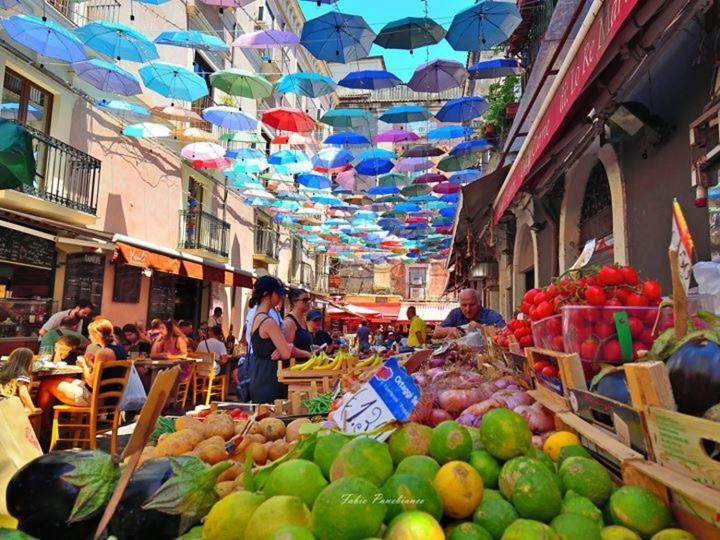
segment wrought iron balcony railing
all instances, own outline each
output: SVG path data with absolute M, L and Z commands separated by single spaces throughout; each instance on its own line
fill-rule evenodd
M 279 232 L 269 228 L 256 226 L 254 238 L 254 253 L 272 259 L 277 260 L 279 256 Z
M 47 3 L 52 6 L 69 20 L 79 27 L 89 22 L 103 20 L 116 23 L 119 22 L 120 6 L 119 0 L 87 0 L 83 1 L 69 0 L 47 0 Z
M 228 257 L 228 243 L 230 224 L 209 213 L 193 209 L 193 210 L 180 210 L 180 231 L 179 248 L 201 250 L 224 257 Z

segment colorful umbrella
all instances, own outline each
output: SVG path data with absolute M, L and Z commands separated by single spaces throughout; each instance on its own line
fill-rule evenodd
M 413 179 L 413 184 L 420 184 L 435 183 L 447 181 L 447 177 L 439 173 L 426 173 Z
M 522 20 L 517 7 L 514 2 L 490 0 L 483 0 L 461 11 L 455 15 L 446 35 L 446 39 L 453 49 L 460 51 L 477 51 L 490 49 L 507 40 Z
M 391 88 L 403 84 L 399 78 L 390 72 L 382 70 L 362 70 L 348 73 L 345 77 L 338 81 L 338 85 L 343 87 L 355 89 L 372 90 Z
M 397 163 L 395 168 L 399 171 L 404 172 L 416 172 L 430 169 L 434 167 L 434 163 L 430 160 L 425 158 L 404 158 Z
M 465 155 L 484 151 L 493 147 L 492 143 L 485 139 L 475 139 L 462 142 L 454 146 L 449 153 L 451 155 Z
M 95 103 L 96 106 L 101 109 L 110 111 L 117 114 L 125 114 L 143 117 L 150 116 L 150 112 L 145 107 L 128 102 L 119 100 L 109 100 L 103 99 Z
M 199 128 L 191 127 L 189 128 L 181 128 L 175 131 L 174 137 L 181 142 L 213 142 L 217 140 L 217 136 L 210 132 L 201 129 Z
M 457 211 L 455 207 L 453 206 L 449 207 L 440 208 L 439 210 L 439 214 L 444 217 L 449 218 L 454 218 L 455 215 Z
M 448 180 L 452 183 L 462 184 L 466 184 L 477 180 L 482 177 L 482 171 L 477 169 L 464 169 L 455 172 L 449 176 Z
M 204 79 L 195 73 L 181 66 L 160 62 L 151 62 L 140 68 L 139 72 L 146 87 L 168 98 L 189 101 L 193 101 L 209 94 L 208 88 Z
M 357 164 L 355 168 L 358 174 L 370 176 L 374 176 L 390 172 L 394 166 L 393 162 L 388 159 L 371 158 L 369 159 L 364 159 Z
M 516 59 L 509 58 L 497 58 L 478 62 L 467 69 L 472 79 L 493 79 L 518 74 L 522 71 Z
M 327 137 L 323 142 L 324 144 L 343 145 L 369 145 L 370 141 L 363 135 L 351 131 L 336 133 Z
M 25 128 L 13 122 L 6 120 L 0 120 L 0 189 L 7 189 L 16 188 L 22 185 L 32 186 L 35 180 L 36 170 L 35 152 L 33 146 L 33 138 Z M 29 248 L 31 246 L 23 246 Z
M 290 93 L 312 98 L 317 98 L 331 93 L 335 90 L 336 86 L 335 82 L 328 77 L 317 73 L 291 73 L 283 76 L 276 85 L 275 90 L 280 93 Z
M 393 143 L 409 141 L 410 142 L 419 140 L 419 136 L 412 131 L 402 130 L 388 130 L 380 133 L 374 137 L 374 142 L 393 142 Z
M 355 159 L 352 153 L 348 152 L 347 150 L 336 148 L 326 148 L 321 150 L 313 156 L 311 160 L 314 167 L 318 167 L 326 169 L 334 169 L 343 167 L 351 163 Z
M 198 142 L 196 143 L 192 143 L 182 148 L 180 153 L 182 157 L 191 161 L 200 160 L 209 160 L 221 158 L 225 156 L 226 150 L 222 146 L 208 142 Z
M 461 185 L 447 182 L 438 184 L 433 187 L 433 191 L 437 193 L 443 194 L 458 193 L 461 189 Z
M 99 20 L 87 24 L 77 29 L 76 33 L 85 44 L 96 51 L 116 59 L 144 63 L 159 58 L 159 54 L 154 43 L 138 30 L 122 24 Z
M 445 30 L 432 19 L 424 17 L 408 17 L 390 22 L 383 27 L 375 39 L 375 44 L 387 49 L 395 49 L 412 50 L 421 47 L 439 43 L 445 35 Z
M 409 202 L 404 202 L 399 204 L 395 207 L 395 211 L 404 213 L 415 212 L 419 212 L 422 208 L 417 204 Z
M 223 52 L 229 49 L 228 45 L 221 39 L 217 36 L 208 34 L 194 30 L 186 30 L 182 31 L 164 31 L 155 38 L 154 43 L 157 44 L 196 49 L 212 52 Z
M 202 121 L 202 117 L 194 111 L 189 109 L 173 105 L 168 105 L 166 106 L 156 106 L 151 109 L 153 115 L 158 117 L 164 119 L 182 122 L 198 121 Z
M 263 199 L 266 201 L 274 201 L 276 196 L 264 190 L 252 189 L 254 190 L 246 190 L 242 192 L 242 195 L 247 198 L 256 199 Z
M 485 99 L 480 96 L 465 96 L 458 98 L 452 99 L 446 102 L 435 115 L 437 119 L 443 122 L 467 122 L 482 115 L 489 107 Z
M 321 118 L 319 121 L 335 128 L 353 129 L 359 127 L 369 126 L 372 114 L 364 109 L 346 108 L 329 109 Z
M 215 106 L 206 108 L 202 112 L 202 118 L 211 123 L 221 128 L 237 131 L 249 131 L 254 130 L 257 126 L 257 121 L 235 108 L 227 106 Z
M 391 124 L 409 123 L 426 120 L 430 118 L 430 114 L 425 107 L 418 105 L 401 105 L 391 107 L 384 112 L 378 119 L 382 121 Z
M 368 195 L 376 196 L 389 195 L 394 195 L 400 193 L 400 188 L 393 186 L 383 186 L 377 185 L 373 186 L 367 190 Z
M 259 173 L 267 169 L 269 166 L 266 160 L 264 158 L 260 159 L 251 159 L 235 160 L 231 168 L 224 171 L 225 175 L 230 176 L 240 173 L 241 174 L 254 174 Z
M 458 125 L 447 125 L 429 131 L 427 135 L 427 140 L 446 140 L 450 139 L 463 138 L 472 134 L 475 131 L 469 127 Z
M 85 60 L 87 61 L 76 62 L 72 64 L 73 69 L 81 79 L 87 82 L 94 87 L 102 91 L 127 96 L 136 95 L 142 92 L 140 84 L 132 74 L 116 65 L 97 59 Z
M 439 156 L 445 154 L 445 151 L 438 147 L 430 144 L 422 144 L 408 147 L 402 155 L 402 157 L 406 158 L 419 157 L 426 157 Z
M 436 59 L 420 66 L 416 69 L 407 85 L 408 87 L 417 92 L 438 92 L 462 86 L 468 77 L 468 73 L 462 63 L 451 60 Z
M 293 46 L 299 43 L 299 37 L 291 32 L 272 29 L 265 29 L 241 35 L 231 43 L 233 47 L 255 49 L 263 49 L 279 47 Z
M 296 213 L 300 208 L 300 204 L 292 200 L 275 200 L 271 205 L 271 209 L 277 212 L 292 213 Z
M 171 132 L 167 126 L 160 124 L 148 122 L 129 125 L 123 128 L 122 134 L 128 137 L 139 138 L 157 138 L 170 136 Z
M 10 37 L 17 43 L 43 56 L 67 62 L 76 62 L 88 59 L 81 40 L 68 30 L 54 22 L 31 15 L 19 14 L 0 20 L 0 24 Z
M 272 94 L 273 86 L 269 81 L 262 76 L 251 71 L 237 68 L 228 68 L 210 74 L 210 84 L 214 87 L 232 96 L 239 96 L 254 99 L 260 99 L 268 97 Z
M 282 107 L 268 109 L 263 113 L 261 118 L 262 122 L 271 127 L 280 130 L 298 132 L 305 132 L 312 131 L 315 127 L 315 122 L 310 116 L 299 109 L 295 109 Z
M 418 196 L 425 195 L 431 192 L 432 188 L 426 184 L 414 184 L 412 185 L 406 186 L 401 189 L 401 193 L 406 196 L 413 197 Z
M 332 11 L 304 23 L 300 42 L 311 54 L 320 60 L 331 62 L 347 63 L 368 57 L 375 35 L 362 17 L 353 15 L 347 15 L 336 11 Z
M 458 202 L 460 196 L 456 193 L 452 194 L 444 195 L 439 199 L 442 201 L 448 203 L 454 203 Z
M 283 165 L 306 162 L 308 161 L 308 157 L 304 152 L 297 150 L 292 150 L 288 149 L 286 150 L 282 150 L 270 155 L 267 160 L 269 164 L 276 165 Z
M 297 183 L 308 188 L 315 189 L 327 189 L 331 187 L 331 180 L 325 176 L 319 174 L 313 173 L 302 173 L 297 176 Z
M 471 168 L 475 165 L 475 159 L 472 154 L 467 154 L 463 155 L 459 155 L 451 156 L 453 155 L 444 156 L 437 164 L 437 169 L 447 172 L 459 171 L 464 169 Z
M 219 140 L 222 141 L 251 144 L 259 144 L 264 142 L 263 138 L 255 132 L 249 131 L 234 132 L 236 133 L 229 132 L 223 133 L 219 136 Z
M 232 165 L 232 161 L 224 157 L 206 160 L 193 160 L 192 163 L 193 167 L 204 169 L 226 169 Z
M 392 186 L 401 187 L 405 186 L 409 183 L 410 179 L 405 175 L 400 174 L 396 173 L 390 173 L 379 177 L 377 183 L 381 186 Z
M 334 205 L 343 203 L 338 198 L 331 195 L 315 195 L 311 197 L 311 201 L 317 204 L 328 205 Z
M 254 148 L 241 148 L 239 149 L 226 151 L 226 156 L 230 158 L 242 161 L 242 160 L 261 159 L 265 159 L 265 154 L 262 150 Z
M 382 159 L 386 160 L 395 159 L 396 157 L 395 153 L 391 151 L 379 148 L 374 148 L 361 152 L 356 158 L 360 160 L 373 159 Z

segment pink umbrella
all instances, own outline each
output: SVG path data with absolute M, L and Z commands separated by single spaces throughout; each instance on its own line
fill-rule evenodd
M 225 154 L 226 150 L 224 147 L 214 143 L 206 142 L 198 142 L 189 144 L 182 148 L 181 152 L 181 156 L 192 161 L 208 161 L 223 158 Z
M 448 194 L 460 192 L 462 185 L 447 182 L 438 184 L 433 187 L 433 191 L 437 193 L 444 194 Z
M 307 135 L 303 135 L 299 133 L 289 133 L 287 145 L 288 144 L 292 146 L 301 146 L 316 145 L 317 141 L 311 136 Z
M 418 135 L 410 131 L 397 129 L 395 130 L 390 130 L 380 133 L 374 137 L 375 142 L 390 142 L 415 141 L 419 139 Z
M 416 172 L 430 169 L 434 167 L 434 163 L 430 160 L 426 158 L 406 158 L 397 162 L 395 166 L 395 171 L 406 172 Z
M 228 168 L 232 165 L 232 161 L 230 159 L 223 157 L 218 158 L 207 160 L 193 160 L 192 165 L 197 168 L 212 169 L 224 169 Z
M 232 46 L 240 48 L 262 49 L 269 48 L 290 46 L 298 44 L 299 40 L 298 36 L 291 32 L 272 29 L 267 29 L 241 35 L 233 41 Z
M 435 183 L 447 181 L 447 179 L 444 175 L 437 173 L 427 173 L 417 177 L 413 180 L 413 184 L 420 184 Z
M 355 191 L 357 183 L 358 176 L 354 169 L 351 169 L 340 173 L 336 176 L 335 180 L 337 184 L 346 189 Z

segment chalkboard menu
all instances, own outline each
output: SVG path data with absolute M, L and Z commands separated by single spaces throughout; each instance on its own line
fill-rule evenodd
M 174 317 L 176 294 L 176 279 L 175 275 L 155 271 L 152 276 L 148 313 L 148 321 L 157 318 L 164 320 L 170 319 Z
M 137 267 L 120 263 L 114 264 L 114 277 L 113 300 L 117 302 L 130 303 L 138 303 L 140 298 L 141 278 L 142 269 Z
M 8 228 L 0 227 L 0 260 L 7 262 L 28 265 L 50 269 L 54 268 L 55 262 L 55 243 L 51 241 Z
M 94 304 L 94 313 L 101 313 L 103 287 L 105 264 L 105 255 L 93 253 L 76 253 L 67 255 L 65 278 L 65 283 L 63 291 L 62 309 L 69 309 L 75 306 L 76 301 L 88 299 Z

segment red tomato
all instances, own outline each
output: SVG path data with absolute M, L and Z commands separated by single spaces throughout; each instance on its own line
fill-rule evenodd
M 524 336 L 531 334 L 527 327 L 521 327 L 519 328 L 513 332 L 513 334 L 518 340 Z
M 661 290 L 661 286 L 659 282 L 654 280 L 648 280 L 642 283 L 642 289 L 643 293 L 648 300 L 655 301 L 660 300 L 662 295 Z
M 536 321 L 540 319 L 536 316 L 537 307 L 533 305 L 529 309 L 529 313 L 528 311 L 529 316 L 532 321 Z
M 622 359 L 622 354 L 620 345 L 617 339 L 613 339 L 606 341 L 602 348 L 602 358 L 605 362 L 612 363 L 619 363 Z
M 633 338 L 638 338 L 642 333 L 644 329 L 643 322 L 639 318 L 635 317 L 628 317 L 628 325 L 631 334 Z
M 615 334 L 615 330 L 614 326 L 605 320 L 602 320 L 595 323 L 594 328 L 594 333 L 597 337 L 602 339 L 607 338 Z
M 526 303 L 532 304 L 535 296 L 537 294 L 541 291 L 539 290 L 541 289 L 535 288 L 529 290 L 524 294 L 523 298 L 523 302 L 528 302 Z
M 535 320 L 543 319 L 552 315 L 553 313 L 553 306 L 548 301 L 544 301 L 536 306 L 535 316 L 536 316 Z
M 552 339 L 553 349 L 556 350 L 560 351 L 564 351 L 564 339 L 562 335 L 555 335 Z
M 558 368 L 552 365 L 549 365 L 543 369 L 542 372 L 543 375 L 550 378 L 557 378 L 559 374 Z
M 649 302 L 647 297 L 641 294 L 633 293 L 629 295 L 627 301 L 627 305 L 634 307 L 644 307 L 648 306 Z
M 524 348 L 527 347 L 532 347 L 534 343 L 532 335 L 525 335 L 518 339 L 518 341 L 520 346 Z
M 594 285 L 591 285 L 586 288 L 584 295 L 585 299 L 589 305 L 598 306 L 603 306 L 607 302 L 607 298 L 602 288 Z
M 598 348 L 598 342 L 594 339 L 588 339 L 583 341 L 580 347 L 580 354 L 581 358 L 588 360 L 594 360 L 596 356 Z
M 599 284 L 598 280 L 596 276 L 586 276 L 585 281 L 586 285 L 591 286 L 597 285 Z
M 651 330 L 650 329 L 646 329 L 640 334 L 640 339 L 644 346 L 649 349 L 653 345 L 654 341 L 654 338 Z
M 524 301 L 523 301 L 520 307 L 521 312 L 527 315 L 529 315 L 532 304 L 528 302 Z
M 614 266 L 610 265 L 604 265 L 598 272 L 597 276 L 598 280 L 601 285 L 610 286 L 615 286 L 621 284 L 623 281 L 623 277 L 619 269 Z
M 562 319 L 554 317 L 549 319 L 546 323 L 545 327 L 547 332 L 554 336 L 562 335 Z
M 546 293 L 541 291 L 537 293 L 534 297 L 533 302 L 534 305 L 537 306 L 543 302 L 547 301 L 549 299 L 547 294 Z
M 552 366 L 549 362 L 542 360 L 534 363 L 532 368 L 534 372 L 539 373 L 541 373 L 545 367 Z
M 629 266 L 625 266 L 620 268 L 620 272 L 624 283 L 631 286 L 636 286 L 639 282 L 637 271 L 633 268 Z
M 557 286 L 553 283 L 551 283 L 546 289 L 546 293 L 550 298 L 554 298 L 555 297 L 559 294 L 559 290 Z
M 505 337 L 503 337 L 498 340 L 498 342 L 499 346 L 505 349 L 509 348 L 509 346 L 508 339 Z
M 626 288 L 622 287 L 618 287 L 615 291 L 615 296 L 622 305 L 627 305 L 627 300 L 630 295 L 632 291 Z

